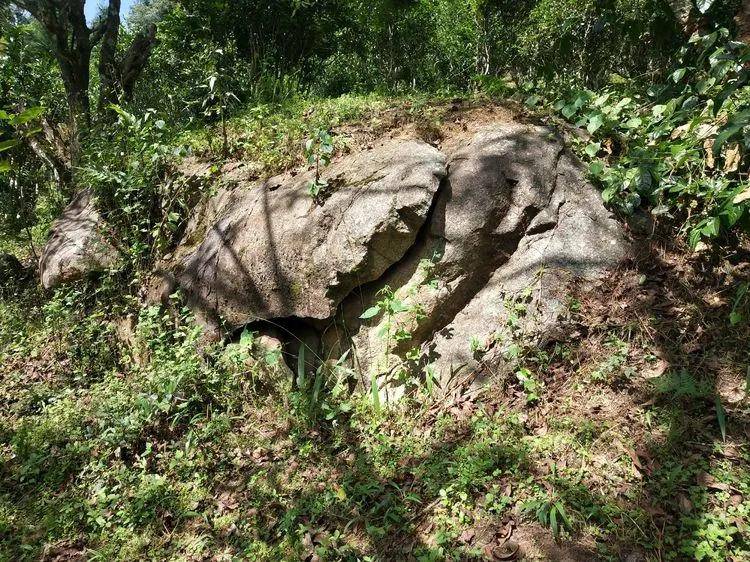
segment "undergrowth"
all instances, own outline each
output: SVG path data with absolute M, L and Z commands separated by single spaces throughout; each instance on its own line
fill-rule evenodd
M 90 559 L 188 559 L 209 556 L 263 560 L 294 559 L 479 559 L 494 549 L 523 548 L 526 555 L 556 557 L 566 545 L 585 544 L 589 556 L 612 560 L 633 552 L 651 559 L 723 560 L 750 554 L 745 521 L 750 512 L 750 460 L 740 434 L 746 428 L 744 402 L 727 404 L 728 434 L 723 440 L 713 411 L 714 381 L 703 372 L 678 366 L 658 369 L 659 342 L 627 323 L 606 328 L 594 320 L 597 308 L 588 295 L 570 299 L 570 322 L 591 334 L 588 340 L 568 339 L 543 349 L 519 351 L 518 367 L 539 382 L 532 402 L 513 376 L 478 398 L 421 395 L 377 408 L 367 394 L 351 393 L 353 375 L 341 362 L 310 373 L 303 367 L 293 376 L 278 353 L 248 331 L 236 343 L 198 346 L 200 331 L 178 300 L 171 311 L 156 307 L 140 309 L 128 298 L 106 293 L 108 284 L 82 283 L 57 293 L 48 303 L 34 289 L 3 301 L 1 315 L 0 436 L 0 550 L 8 561 L 83 552 Z M 560 542 L 535 551 L 521 530 L 543 528 Z M 138 314 L 137 330 L 124 339 L 116 319 Z M 631 423 L 623 427 L 618 414 L 600 416 L 602 408 L 626 408 Z M 729 337 L 741 342 L 747 332 L 738 326 Z M 496 539 L 516 527 L 510 544 Z M 704 362 L 722 352 L 706 349 Z

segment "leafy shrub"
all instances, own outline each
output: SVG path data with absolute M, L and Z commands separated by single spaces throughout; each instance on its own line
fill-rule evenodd
M 147 112 L 140 118 L 115 105 L 111 107 L 119 119 L 112 127 L 105 129 L 101 136 L 92 140 L 88 152 L 88 159 L 82 170 L 82 179 L 91 186 L 98 197 L 108 225 L 115 233 L 114 239 L 120 241 L 120 248 L 127 256 L 129 265 L 140 269 L 151 263 L 176 242 L 203 185 L 172 174 L 176 159 L 186 154 L 185 149 L 171 146 L 165 121 L 157 118 L 153 111 Z
M 681 52 L 680 63 L 664 83 L 652 87 L 645 93 L 614 84 L 599 91 L 579 90 L 562 97 L 553 106 L 564 118 L 589 131 L 593 138 L 581 147 L 592 175 L 602 184 L 604 200 L 625 213 L 631 213 L 643 204 L 649 206 L 653 215 L 679 219 L 694 248 L 703 240 L 717 238 L 737 229 L 746 230 L 750 225 L 750 191 L 743 179 L 745 155 L 750 144 L 747 132 L 750 121 L 750 112 L 746 109 L 750 99 L 749 71 L 750 51 L 746 45 L 728 40 L 728 30 L 721 29 L 706 35 L 695 35 Z

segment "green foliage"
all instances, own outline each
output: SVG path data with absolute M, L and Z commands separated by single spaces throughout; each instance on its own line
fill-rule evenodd
M 564 530 L 572 530 L 572 524 L 562 503 L 558 501 L 547 498 L 535 500 L 529 502 L 524 505 L 524 510 L 528 512 L 534 513 L 537 519 L 541 524 L 550 528 L 556 538 Z
M 321 168 L 326 166 L 330 163 L 334 149 L 332 137 L 327 130 L 317 129 L 312 134 L 306 141 L 304 147 L 304 153 L 307 163 L 315 167 L 315 177 L 310 183 L 308 191 L 313 200 L 319 202 L 325 198 L 325 192 L 329 186 L 329 183 L 321 178 Z
M 553 532 L 596 543 L 604 559 L 637 549 L 655 558 L 746 559 L 750 510 L 746 451 L 732 443 L 742 407 L 719 396 L 713 380 L 680 366 L 638 386 L 637 342 L 611 336 L 586 365 L 566 341 L 543 347 L 530 345 L 524 335 L 535 287 L 503 299 L 504 327 L 489 341 L 468 342 L 478 361 L 496 345 L 507 363 L 511 390 L 476 398 L 455 394 L 443 405 L 408 391 L 400 404 L 382 404 L 383 377 L 362 381 L 345 355 L 337 360 L 309 359 L 310 347 L 300 346 L 296 375 L 288 373 L 281 348 L 266 348 L 250 326 L 233 342 L 208 343 L 176 295 L 170 308 L 143 307 L 135 296 L 141 275 L 173 247 L 205 186 L 180 181 L 174 171 L 186 143 L 206 157 L 244 159 L 262 177 L 305 161 L 316 169 L 311 194 L 319 202 L 327 193 L 320 172 L 343 142 L 329 131 L 346 122 L 380 135 L 390 114 L 398 125 L 431 115 L 431 104 L 478 86 L 492 96 L 516 96 L 528 110 L 552 109 L 592 136 L 577 146 L 611 206 L 625 213 L 647 205 L 655 216 L 676 218 L 695 245 L 738 232 L 750 222 L 746 171 L 749 128 L 747 50 L 721 30 L 694 37 L 680 53 L 679 66 L 667 68 L 682 39 L 663 2 L 652 0 L 475 0 L 277 1 L 146 2 L 125 35 L 159 20 L 159 42 L 132 100 L 107 110 L 91 130 L 82 131 L 74 185 L 93 189 L 116 243 L 127 258 L 123 273 L 87 280 L 48 295 L 32 286 L 0 298 L 0 558 L 35 559 L 80 551 L 93 559 L 199 559 L 218 555 L 243 559 L 374 559 L 404 543 L 419 560 L 469 559 L 483 554 L 462 535 L 490 521 L 511 521 L 524 511 Z M 2 5 L 0 12 L 0 154 L 12 155 L 13 169 L 0 174 L 3 250 L 20 236 L 43 238 L 49 220 L 67 196 L 50 189 L 54 179 L 28 147 L 39 112 L 65 132 L 65 97 L 46 37 L 25 16 Z M 385 287 L 360 319 L 378 323 L 396 375 L 432 394 L 438 383 L 426 350 L 407 348 L 426 311 L 410 303 L 418 289 L 436 287 L 435 260 L 424 260 L 420 285 L 398 293 Z M 732 334 L 745 328 L 748 307 L 748 284 L 739 282 L 727 310 Z M 626 426 L 602 415 L 602 396 L 634 399 Z M 706 22 L 731 20 L 728 1 L 700 4 Z M 619 453 L 641 433 L 646 451 Z M 371 92 L 405 92 L 424 90 L 395 101 Z M 568 312 L 580 312 L 581 302 L 571 298 Z M 336 100 L 309 95 L 347 93 Z M 615 394 L 631 384 L 639 393 Z M 658 83 L 647 91 L 641 81 Z
M 533 374 L 529 369 L 524 367 L 517 371 L 516 376 L 518 380 L 522 385 L 526 400 L 529 404 L 539 400 L 543 388 L 543 384 L 535 378 Z
M 234 343 L 197 346 L 200 331 L 177 299 L 172 310 L 151 307 L 140 310 L 127 295 L 118 300 L 115 285 L 105 289 L 85 284 L 60 293 L 45 307 L 43 295 L 31 292 L 14 301 L 0 301 L 0 398 L 0 455 L 4 464 L 0 476 L 0 549 L 14 559 L 34 559 L 60 543 L 107 560 L 201 556 L 225 550 L 242 559 L 299 559 L 311 551 L 322 557 L 365 558 L 413 536 L 415 519 L 430 521 L 432 546 L 415 546 L 414 556 L 426 559 L 467 558 L 478 553 L 460 538 L 487 520 L 518 519 L 520 513 L 547 526 L 553 535 L 596 541 L 602 558 L 636 545 L 647 553 L 710 560 L 746 555 L 748 534 L 735 522 L 748 517 L 750 491 L 742 459 L 730 459 L 706 449 L 686 458 L 684 438 L 674 448 L 649 441 L 651 454 L 660 461 L 638 479 L 623 477 L 633 471 L 632 459 L 613 446 L 612 438 L 625 440 L 621 423 L 578 418 L 564 397 L 559 405 L 573 417 L 560 417 L 554 408 L 544 415 L 546 432 L 538 432 L 527 405 L 516 411 L 487 402 L 467 403 L 468 411 L 434 410 L 434 404 L 405 397 L 403 403 L 378 408 L 368 393 L 352 394 L 355 376 L 342 362 L 332 362 L 308 372 L 307 350 L 300 352 L 298 387 L 276 382 L 271 373 L 280 356 L 263 348 L 252 330 L 245 330 Z M 662 406 L 655 406 L 651 437 L 677 421 L 666 409 L 701 403 L 694 391 L 683 392 L 678 402 L 668 389 Z M 129 311 L 138 315 L 138 326 L 129 346 L 117 343 L 109 323 Z M 651 530 L 644 505 L 670 510 L 663 527 Z M 675 499 L 684 494 L 691 511 L 680 511 Z M 696 419 L 704 419 L 706 411 L 697 408 Z
M 601 183 L 605 201 L 627 214 L 646 204 L 655 216 L 680 219 L 693 248 L 705 240 L 718 238 L 734 230 L 748 228 L 750 198 L 741 172 L 748 145 L 744 134 L 750 115 L 745 109 L 749 94 L 747 62 L 750 58 L 747 45 L 727 40 L 727 30 L 721 29 L 706 35 L 693 37 L 689 46 L 682 49 L 680 65 L 665 83 L 652 86 L 646 95 L 637 91 L 628 92 L 617 86 L 609 86 L 598 92 L 580 90 L 561 98 L 552 107 L 566 119 L 587 130 L 593 137 L 582 148 L 592 176 Z
M 31 228 L 37 220 L 36 208 L 40 192 L 44 193 L 44 182 L 40 188 L 39 182 L 43 175 L 23 143 L 32 137 L 39 134 L 41 129 L 37 125 L 39 117 L 43 114 L 44 108 L 36 106 L 17 113 L 0 110 L 0 234 L 12 240 L 22 236 L 33 246 Z
M 651 0 L 618 0 L 611 2 L 598 2 L 594 0 L 542 0 L 534 3 L 518 32 L 518 56 L 521 68 L 527 68 L 531 76 L 539 75 L 558 85 L 566 82 L 571 85 L 575 83 L 602 84 L 613 74 L 632 76 L 644 73 L 658 74 L 679 45 L 679 32 L 666 2 Z
M 168 130 L 165 122 L 150 111 L 139 117 L 113 105 L 110 110 L 118 115 L 118 121 L 98 138 L 92 139 L 87 153 L 88 157 L 81 171 L 81 178 L 93 189 L 105 214 L 108 226 L 114 230 L 130 265 L 140 269 L 151 263 L 176 242 L 187 219 L 188 212 L 197 201 L 197 194 L 203 186 L 180 179 L 172 179 L 170 168 L 176 159 L 185 154 L 185 149 L 173 147 L 168 141 Z
M 227 76 L 223 73 L 216 72 L 209 77 L 205 86 L 206 90 L 205 96 L 201 105 L 203 112 L 203 116 L 209 119 L 217 118 L 221 121 L 222 144 L 222 150 L 221 154 L 223 158 L 229 157 L 229 151 L 226 120 L 227 118 L 227 112 L 232 104 L 240 101 L 233 92 L 225 90 L 224 85 Z M 209 133 L 208 138 L 210 147 L 212 137 L 208 128 Z M 219 49 L 215 53 L 220 56 L 224 53 Z
M 624 341 L 617 337 L 611 337 L 605 343 L 604 350 L 608 353 L 607 357 L 603 360 L 591 374 L 591 380 L 595 382 L 612 382 L 618 374 L 632 374 L 630 369 L 625 367 L 627 360 L 629 349 L 629 345 Z

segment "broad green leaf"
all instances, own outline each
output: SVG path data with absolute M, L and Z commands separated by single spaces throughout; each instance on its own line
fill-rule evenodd
M 390 303 L 390 309 L 391 313 L 396 314 L 401 312 L 405 312 L 409 310 L 409 307 L 405 305 L 402 301 L 395 299 Z
M 553 506 L 550 510 L 550 526 L 554 536 L 558 536 L 559 532 L 558 524 L 557 519 L 557 509 Z
M 671 78 L 673 82 L 678 83 L 684 76 L 687 70 L 686 68 L 681 68 L 676 70 L 672 73 Z
M 726 220 L 727 226 L 731 228 L 733 226 L 739 221 L 742 216 L 744 212 L 743 207 L 733 204 L 728 204 L 723 210 L 721 214 Z
M 739 204 L 744 202 L 750 200 L 750 185 L 745 184 L 744 186 L 740 186 L 740 192 L 735 195 L 731 202 L 738 206 Z
M 689 96 L 683 103 L 681 107 L 684 110 L 689 110 L 694 108 L 698 106 L 700 102 L 699 98 L 696 96 Z
M 6 173 L 10 171 L 11 171 L 12 167 L 9 161 L 7 160 L 0 160 L 0 173 Z
M 625 126 L 626 128 L 633 129 L 640 127 L 642 124 L 642 119 L 638 117 L 634 117 L 625 122 Z
M 605 203 L 608 203 L 613 200 L 618 190 L 614 187 L 609 187 L 605 189 L 604 189 L 602 193 L 602 198 Z
M 434 365 L 429 364 L 424 368 L 425 376 L 425 382 L 428 395 L 432 395 L 434 390 L 435 380 L 435 374 Z
M 370 319 L 378 315 L 381 311 L 380 306 L 376 305 L 367 309 L 359 318 L 362 319 Z
M 696 86 L 696 90 L 699 94 L 703 95 L 713 87 L 716 82 L 716 78 L 710 77 L 706 79 L 699 82 Z
M 619 101 L 615 107 L 620 110 L 624 108 L 629 104 L 630 104 L 632 100 L 633 99 L 629 97 L 625 97 Z
M 690 231 L 689 238 L 689 244 L 692 249 L 696 249 L 700 241 L 702 236 L 702 232 L 700 227 L 696 227 Z
M 589 173 L 595 177 L 599 177 L 603 174 L 605 167 L 604 163 L 600 160 L 596 160 L 591 162 L 589 166 Z
M 534 107 L 538 105 L 541 100 L 540 96 L 535 95 L 531 95 L 524 102 L 526 106 L 530 107 Z
M 36 106 L 27 109 L 21 113 L 13 117 L 10 121 L 15 125 L 22 125 L 27 123 L 37 118 L 43 114 L 45 110 L 45 108 L 41 106 Z
M 728 123 L 721 129 L 714 142 L 713 149 L 714 156 L 718 156 L 721 152 L 721 149 L 726 142 L 741 131 L 745 126 L 750 125 L 750 110 L 745 110 L 733 115 Z
M 708 11 L 714 3 L 715 0 L 696 0 L 696 6 L 699 11 L 703 14 L 707 13 Z
M 303 342 L 300 347 L 297 364 L 297 385 L 299 389 L 304 389 L 306 385 L 305 376 L 305 350 L 306 346 Z
M 324 378 L 323 373 L 319 371 L 316 375 L 315 384 L 314 382 L 312 398 L 313 404 L 317 404 L 322 386 Z
M 579 109 L 585 105 L 589 98 L 588 95 L 580 95 L 575 100 L 573 105 L 574 105 L 576 109 Z
M 255 337 L 254 333 L 248 329 L 244 329 L 241 334 L 239 342 L 241 346 L 246 347 L 252 347 Z
M 19 145 L 21 143 L 16 139 L 9 139 L 4 141 L 0 141 L 0 152 L 6 151 Z
M 378 384 L 377 380 L 377 376 L 373 375 L 371 381 L 371 395 L 373 403 L 373 406 L 376 412 L 380 412 L 380 400 Z
M 600 96 L 593 101 L 593 105 L 599 107 L 603 106 L 609 99 L 611 95 L 611 93 L 607 93 L 605 94 Z
M 588 122 L 587 129 L 589 133 L 594 134 L 597 130 L 601 128 L 604 122 L 603 116 L 600 114 L 594 114 L 589 117 Z
M 577 113 L 578 109 L 573 105 L 568 105 L 564 107 L 563 106 L 561 113 L 562 113 L 564 117 L 568 119 L 572 117 Z
M 121 118 L 123 122 L 131 126 L 137 124 L 137 120 L 135 116 L 121 108 L 119 105 L 114 104 L 110 104 L 107 109 L 113 110 Z
M 596 142 L 597 143 L 590 143 L 586 146 L 585 151 L 585 152 L 588 156 L 592 158 L 596 156 L 601 148 L 601 147 L 600 143 Z
M 729 139 L 733 137 L 741 131 L 743 127 L 741 125 L 729 124 L 723 128 L 716 137 L 713 144 L 713 155 L 716 157 L 720 155 L 722 147 Z
M 568 529 L 572 529 L 572 525 L 570 520 L 568 517 L 564 507 L 560 501 L 555 504 L 557 510 L 563 521 L 564 526 L 568 528 Z
M 700 232 L 709 237 L 716 237 L 719 235 L 721 227 L 721 220 L 717 217 L 712 217 L 707 219 L 706 223 Z

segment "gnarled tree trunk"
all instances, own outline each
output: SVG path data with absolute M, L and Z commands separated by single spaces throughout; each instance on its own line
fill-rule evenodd
M 65 156 L 59 151 L 59 145 L 49 133 L 51 127 L 45 128 L 45 140 L 31 139 L 31 147 L 41 160 L 51 168 L 58 182 L 62 185 L 69 183 L 79 155 L 79 135 L 82 129 L 87 129 L 91 122 L 91 108 L 89 95 L 91 54 L 95 46 L 101 42 L 99 67 L 100 83 L 99 107 L 104 108 L 110 103 L 117 103 L 123 98 L 132 95 L 133 85 L 145 67 L 155 44 L 156 29 L 153 25 L 145 32 L 136 37 L 122 61 L 118 60 L 117 53 L 119 38 L 121 0 L 109 0 L 106 13 L 92 28 L 87 25 L 85 13 L 85 0 L 14 0 L 15 4 L 30 13 L 42 26 L 50 38 L 54 55 L 58 63 L 66 91 L 70 113 L 70 129 L 65 146 Z

